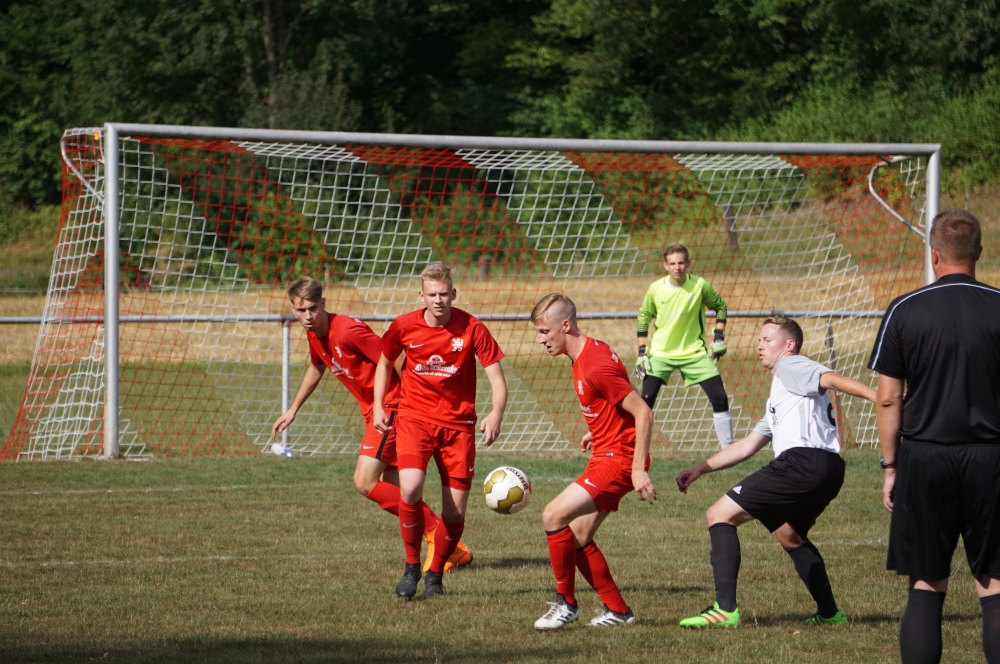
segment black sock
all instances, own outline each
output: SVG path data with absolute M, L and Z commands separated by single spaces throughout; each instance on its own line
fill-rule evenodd
M 946 594 L 927 590 L 910 589 L 907 606 L 900 627 L 900 651 L 902 664 L 938 664 L 941 658 L 942 648 L 941 623 L 943 606 Z
M 740 544 L 735 526 L 723 522 L 709 527 L 709 532 L 711 540 L 711 561 L 716 592 L 716 601 L 722 610 L 729 612 L 736 610 L 736 593 L 737 579 L 741 562 Z
M 985 657 L 988 664 L 1000 664 L 1000 595 L 996 594 L 979 599 L 982 609 L 982 640 Z
M 832 618 L 838 610 L 829 581 L 823 558 L 814 545 L 806 539 L 802 545 L 793 549 L 785 549 L 791 558 L 798 574 L 816 603 L 819 615 L 824 618 Z

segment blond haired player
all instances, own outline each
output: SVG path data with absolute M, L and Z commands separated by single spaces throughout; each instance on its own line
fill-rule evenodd
M 295 317 L 306 331 L 310 349 L 310 362 L 297 393 L 289 409 L 276 420 L 272 428 L 272 438 L 292 424 L 298 411 L 317 387 L 325 371 L 329 369 L 357 400 L 366 424 L 354 476 L 355 488 L 363 495 L 391 514 L 399 516 L 399 492 L 394 431 L 379 432 L 372 424 L 374 378 L 375 370 L 381 351 L 381 340 L 364 322 L 351 317 L 326 311 L 321 282 L 307 277 L 295 281 L 287 291 Z M 428 562 L 433 558 L 434 533 L 441 521 L 422 500 L 419 505 L 425 516 L 424 536 L 428 542 Z M 449 559 L 446 571 L 470 563 L 473 557 L 467 546 L 461 542 Z M 394 415 L 398 401 L 399 377 L 393 370 L 389 383 L 387 409 Z
M 553 292 L 541 299 L 532 310 L 531 319 L 537 333 L 537 340 L 551 356 L 565 355 L 571 360 L 574 388 L 589 430 L 582 440 L 582 449 L 592 451 L 591 459 L 582 475 L 547 505 L 542 514 L 556 585 L 556 602 L 550 602 L 548 611 L 534 623 L 537 630 L 558 629 L 578 619 L 579 613 L 575 595 L 575 575 L 578 568 L 604 604 L 589 626 L 611 626 L 634 623 L 636 619 L 615 584 L 603 554 L 592 539 L 608 514 L 617 510 L 621 499 L 634 490 L 640 499 L 653 503 L 656 495 L 648 474 L 652 413 L 631 384 L 627 370 L 615 352 L 603 342 L 584 336 L 577 325 L 575 304 L 568 297 Z
M 442 526 L 435 535 L 435 551 L 425 578 L 424 597 L 444 594 L 441 575 L 463 532 L 468 499 L 475 470 L 476 380 L 476 359 L 481 363 L 492 388 L 492 411 L 478 423 L 487 447 L 493 443 L 499 434 L 507 397 L 506 383 L 500 362 L 504 354 L 486 326 L 472 315 L 451 305 L 457 297 L 449 268 L 439 263 L 428 266 L 421 274 L 418 295 L 425 307 L 397 317 L 384 334 L 374 385 L 374 426 L 380 431 L 396 430 L 397 453 L 400 481 L 400 528 L 406 559 L 404 574 L 395 591 L 399 597 L 412 598 L 422 574 L 419 564 L 420 534 L 424 529 L 425 516 L 421 506 L 427 465 L 433 456 L 442 481 Z M 405 362 L 402 374 L 398 413 L 394 423 L 387 409 L 395 360 L 405 352 Z

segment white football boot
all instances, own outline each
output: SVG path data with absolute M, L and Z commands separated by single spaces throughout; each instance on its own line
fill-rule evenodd
M 561 594 L 557 594 L 557 598 L 555 602 L 547 602 L 549 608 L 545 614 L 534 622 L 534 627 L 539 630 L 553 630 L 561 628 L 579 618 L 579 609 L 569 605 Z
M 606 607 L 603 606 L 595 608 L 596 617 L 589 622 L 589 626 L 593 627 L 606 626 L 615 626 L 625 624 L 635 624 L 637 620 L 630 609 L 627 613 L 621 614 L 612 611 Z

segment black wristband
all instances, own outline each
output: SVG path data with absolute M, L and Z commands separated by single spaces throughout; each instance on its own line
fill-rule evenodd
M 714 331 L 714 341 L 724 341 L 724 329 L 720 329 L 716 328 Z
M 647 349 L 646 345 L 640 345 L 638 348 L 638 356 L 641 357 L 645 355 Z

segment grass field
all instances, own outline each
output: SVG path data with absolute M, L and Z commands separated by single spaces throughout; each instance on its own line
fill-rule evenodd
M 559 633 L 539 634 L 531 627 L 552 595 L 553 583 L 539 517 L 542 506 L 581 470 L 583 455 L 480 454 L 480 470 L 514 462 L 532 477 L 535 492 L 527 510 L 511 518 L 494 515 L 474 496 L 465 537 L 477 556 L 472 568 L 445 576 L 446 598 L 401 602 L 392 593 L 402 567 L 397 522 L 354 493 L 351 481 L 354 457 L 280 459 L 268 456 L 143 462 L 22 463 L 0 465 L 0 569 L 0 662 L 140 661 L 145 662 L 606 662 L 896 661 L 896 637 L 906 595 L 903 581 L 883 570 L 888 519 L 878 500 L 880 473 L 870 451 L 848 451 L 848 483 L 811 535 L 824 554 L 839 602 L 854 622 L 848 627 L 805 627 L 800 622 L 815 610 L 785 553 L 757 523 L 742 527 L 743 566 L 738 593 L 745 624 L 732 631 L 687 632 L 676 621 L 705 607 L 713 595 L 703 510 L 736 480 L 768 459 L 702 478 L 685 497 L 672 486 L 674 475 L 697 458 L 686 454 L 655 460 L 652 471 L 661 498 L 653 508 L 629 497 L 596 538 L 640 624 L 596 631 L 576 624 Z M 954 568 L 959 577 L 946 602 L 944 629 L 945 661 L 981 661 L 979 609 L 959 551 Z M 598 602 L 589 588 L 578 595 L 584 619 Z

